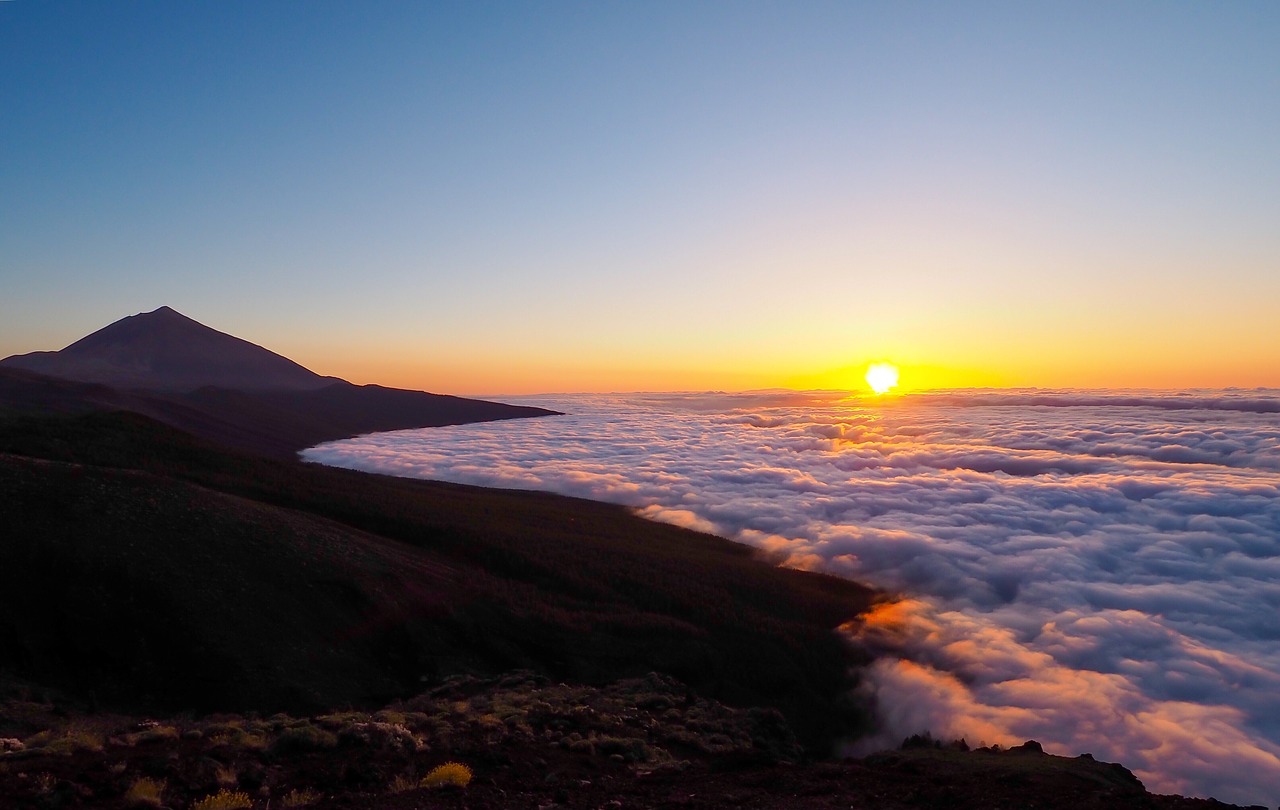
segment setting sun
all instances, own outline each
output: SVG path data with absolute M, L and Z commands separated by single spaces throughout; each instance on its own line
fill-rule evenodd
M 891 363 L 877 362 L 870 365 L 867 370 L 865 377 L 867 383 L 877 395 L 883 394 L 898 385 L 899 377 L 899 369 Z

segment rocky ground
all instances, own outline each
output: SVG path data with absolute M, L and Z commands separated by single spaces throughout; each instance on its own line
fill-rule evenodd
M 860 759 L 808 762 L 781 713 L 771 709 L 735 709 L 700 697 L 680 682 L 656 674 L 599 688 L 561 684 L 524 672 L 493 679 L 458 678 L 419 696 L 373 713 L 350 711 L 303 717 L 285 715 L 142 718 L 73 712 L 36 691 L 13 691 L 0 712 L 0 802 L 4 808 L 172 808 L 176 810 L 267 810 L 292 807 L 409 810 L 437 808 L 793 808 L 1201 808 L 1225 806 L 1212 801 L 1152 795 L 1121 765 L 1047 755 L 1034 743 L 1007 750 L 968 750 L 918 739 L 902 749 Z

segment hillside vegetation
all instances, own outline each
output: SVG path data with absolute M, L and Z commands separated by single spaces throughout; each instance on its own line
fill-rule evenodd
M 862 656 L 832 631 L 868 607 L 874 593 L 846 580 L 771 567 L 738 543 L 638 519 L 620 507 L 538 493 L 493 490 L 385 477 L 229 452 L 136 414 L 102 413 L 67 418 L 12 418 L 0 422 L 0 507 L 7 529 L 0 537 L 0 669 L 113 709 L 133 711 L 319 711 L 341 706 L 372 706 L 421 691 L 455 674 L 498 674 L 518 667 L 576 683 L 604 683 L 657 670 L 729 705 L 780 708 L 808 750 L 825 754 L 834 738 L 858 733 L 866 717 L 847 700 Z

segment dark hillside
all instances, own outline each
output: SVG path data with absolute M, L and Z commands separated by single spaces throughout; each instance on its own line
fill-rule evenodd
M 21 369 L 0 366 L 0 416 L 68 414 L 83 414 L 98 411 L 125 410 L 138 410 L 133 396 L 104 385 L 85 383 L 56 378 Z
M 208 387 L 185 393 L 167 393 L 117 389 L 105 385 L 60 379 L 16 368 L 0 367 L 0 415 L 80 414 L 123 410 L 141 414 L 230 448 L 282 459 L 294 459 L 298 451 L 316 444 L 370 432 L 554 415 L 545 409 L 376 386 L 329 381 L 323 388 L 303 391 L 279 390 L 236 390 Z
M 370 703 L 459 672 L 494 673 L 524 666 L 557 678 L 602 682 L 658 669 L 732 705 L 778 705 L 815 751 L 860 722 L 857 710 L 843 702 L 858 655 L 831 631 L 866 608 L 872 592 L 848 581 L 771 567 L 736 543 L 636 518 L 620 507 L 538 493 L 501 491 L 384 477 L 230 453 L 135 414 L 94 414 L 75 418 L 0 421 L 0 513 L 12 529 L 0 537 L 0 582 L 10 609 L 0 613 L 0 667 L 106 701 L 146 695 L 166 708 L 278 709 Z
M 398 694 L 411 674 L 398 672 L 388 654 L 399 639 L 378 617 L 402 613 L 429 620 L 457 601 L 459 571 L 431 554 L 367 535 L 338 524 L 148 474 L 0 456 L 0 513 L 6 517 L 6 539 L 1 542 L 0 587 L 9 606 L 0 618 L 5 664 L 38 681 L 58 685 L 120 708 L 184 707 L 202 711 L 241 707 L 337 705 Z
M 156 417 L 169 424 L 230 446 L 283 458 L 295 458 L 298 451 L 319 443 L 366 433 L 520 418 L 559 415 L 546 409 L 371 385 L 356 385 L 339 380 L 320 389 L 301 391 L 282 390 L 245 392 L 218 388 L 203 388 L 175 398 L 172 406 L 156 408 Z

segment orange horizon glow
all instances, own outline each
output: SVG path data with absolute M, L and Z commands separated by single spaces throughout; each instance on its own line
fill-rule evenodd
M 940 313 L 937 325 L 919 317 L 902 324 L 838 322 L 818 312 L 810 319 L 780 318 L 753 331 L 701 327 L 693 338 L 679 331 L 623 335 L 600 323 L 580 332 L 539 334 L 536 339 L 515 340 L 503 334 L 422 334 L 411 323 L 391 321 L 374 330 L 349 328 L 325 336 L 307 332 L 301 324 L 278 325 L 275 330 L 252 330 L 233 323 L 228 330 L 290 358 L 313 370 L 355 382 L 470 396 L 646 391 L 838 390 L 869 393 L 865 375 L 869 364 L 890 358 L 901 374 L 893 394 L 956 388 L 1157 389 L 1280 387 L 1280 342 L 1266 336 L 1271 324 L 1244 305 L 1234 332 L 1183 331 L 1144 335 L 1142 327 L 1044 326 L 1040 331 L 1008 320 L 978 331 L 955 328 L 954 319 L 966 313 Z M 217 317 L 204 316 L 215 328 L 224 326 Z
M 797 373 L 780 367 L 746 368 L 710 362 L 665 365 L 633 358 L 612 364 L 589 358 L 514 357 L 505 359 L 496 353 L 480 357 L 431 358 L 381 353 L 285 353 L 309 368 L 353 382 L 468 396 L 483 396 L 650 391 L 742 391 L 781 388 L 800 390 L 831 390 L 870 393 L 865 376 L 871 360 Z M 1263 369 L 1241 357 L 1181 365 L 1172 362 L 1090 365 L 1084 362 L 1035 365 L 1027 363 L 954 364 L 903 361 L 894 363 L 900 373 L 895 394 L 944 389 L 987 388 L 1107 389 L 1280 388 L 1280 376 L 1270 367 Z

